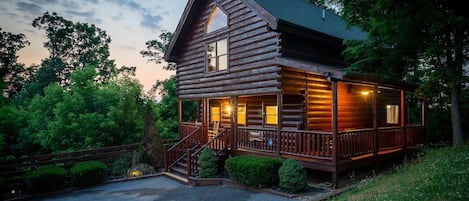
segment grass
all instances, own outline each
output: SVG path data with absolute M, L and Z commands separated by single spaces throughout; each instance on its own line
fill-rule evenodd
M 427 150 L 425 156 L 385 174 L 363 180 L 350 190 L 332 199 L 333 200 L 422 200 L 426 201 L 453 200 L 469 200 L 469 144 L 461 147 L 455 148 L 451 147 Z

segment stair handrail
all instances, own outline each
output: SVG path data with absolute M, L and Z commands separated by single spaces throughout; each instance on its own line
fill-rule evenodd
M 227 149 L 226 142 L 226 136 L 227 130 L 226 128 L 222 130 L 215 136 L 215 137 L 210 140 L 204 145 L 195 151 L 189 156 L 188 154 L 187 156 L 187 160 L 188 164 L 187 165 L 189 169 L 188 171 L 189 175 L 188 174 L 189 177 L 195 175 L 199 169 L 198 163 L 197 159 L 198 160 L 202 151 L 203 150 L 207 147 L 209 147 L 215 145 L 220 145 L 220 144 L 216 144 L 216 142 L 221 142 L 221 146 L 220 149 L 214 150 L 215 154 L 215 156 L 219 156 L 220 154 L 221 153 Z M 220 140 L 220 138 L 224 138 Z
M 193 145 L 188 147 L 192 148 L 197 145 L 201 143 L 200 136 L 201 127 L 199 127 L 186 136 L 181 140 L 169 148 L 167 144 L 164 145 L 164 172 L 168 172 L 169 168 L 172 166 L 179 160 L 186 155 L 186 151 L 187 147 L 183 147 L 183 146 L 188 144 L 189 140 L 193 139 Z M 180 153 L 179 153 L 175 151 L 180 151 Z M 199 134 L 199 136 L 196 135 Z

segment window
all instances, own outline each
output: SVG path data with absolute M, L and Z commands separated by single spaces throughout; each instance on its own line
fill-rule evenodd
M 277 108 L 277 106 L 265 106 L 265 124 L 270 125 L 277 125 L 278 121 Z
M 222 28 L 227 27 L 228 22 L 228 18 L 226 14 L 217 6 L 216 6 L 211 13 L 207 21 L 206 26 L 206 33 L 210 33 L 217 30 Z
M 228 50 L 227 43 L 227 39 L 223 39 L 209 44 L 207 46 L 207 70 L 208 72 L 212 72 L 219 71 L 227 69 L 228 65 L 228 53 L 227 48 Z
M 211 114 L 210 115 L 212 123 L 214 121 L 218 121 L 219 123 L 221 114 L 220 111 L 220 107 L 214 106 L 212 106 L 210 110 L 211 110 Z
M 386 122 L 389 124 L 398 124 L 399 116 L 399 106 L 397 105 L 388 105 L 386 106 L 387 112 L 387 118 Z
M 237 115 L 238 119 L 238 124 L 241 125 L 246 125 L 246 105 L 238 105 Z

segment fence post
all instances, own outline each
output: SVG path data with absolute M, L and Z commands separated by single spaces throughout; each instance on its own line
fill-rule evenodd
M 167 172 L 168 172 L 169 166 L 168 150 L 168 145 L 166 144 L 164 144 L 164 171 Z
M 187 155 L 187 173 L 188 177 L 192 176 L 192 162 L 191 153 L 191 149 L 187 149 L 186 153 Z

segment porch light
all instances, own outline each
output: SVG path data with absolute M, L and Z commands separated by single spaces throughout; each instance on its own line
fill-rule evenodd
M 226 108 L 225 108 L 227 113 L 230 115 L 231 113 L 231 106 L 226 106 Z
M 371 92 L 368 91 L 363 91 L 360 93 L 364 96 L 370 95 L 368 94 Z

